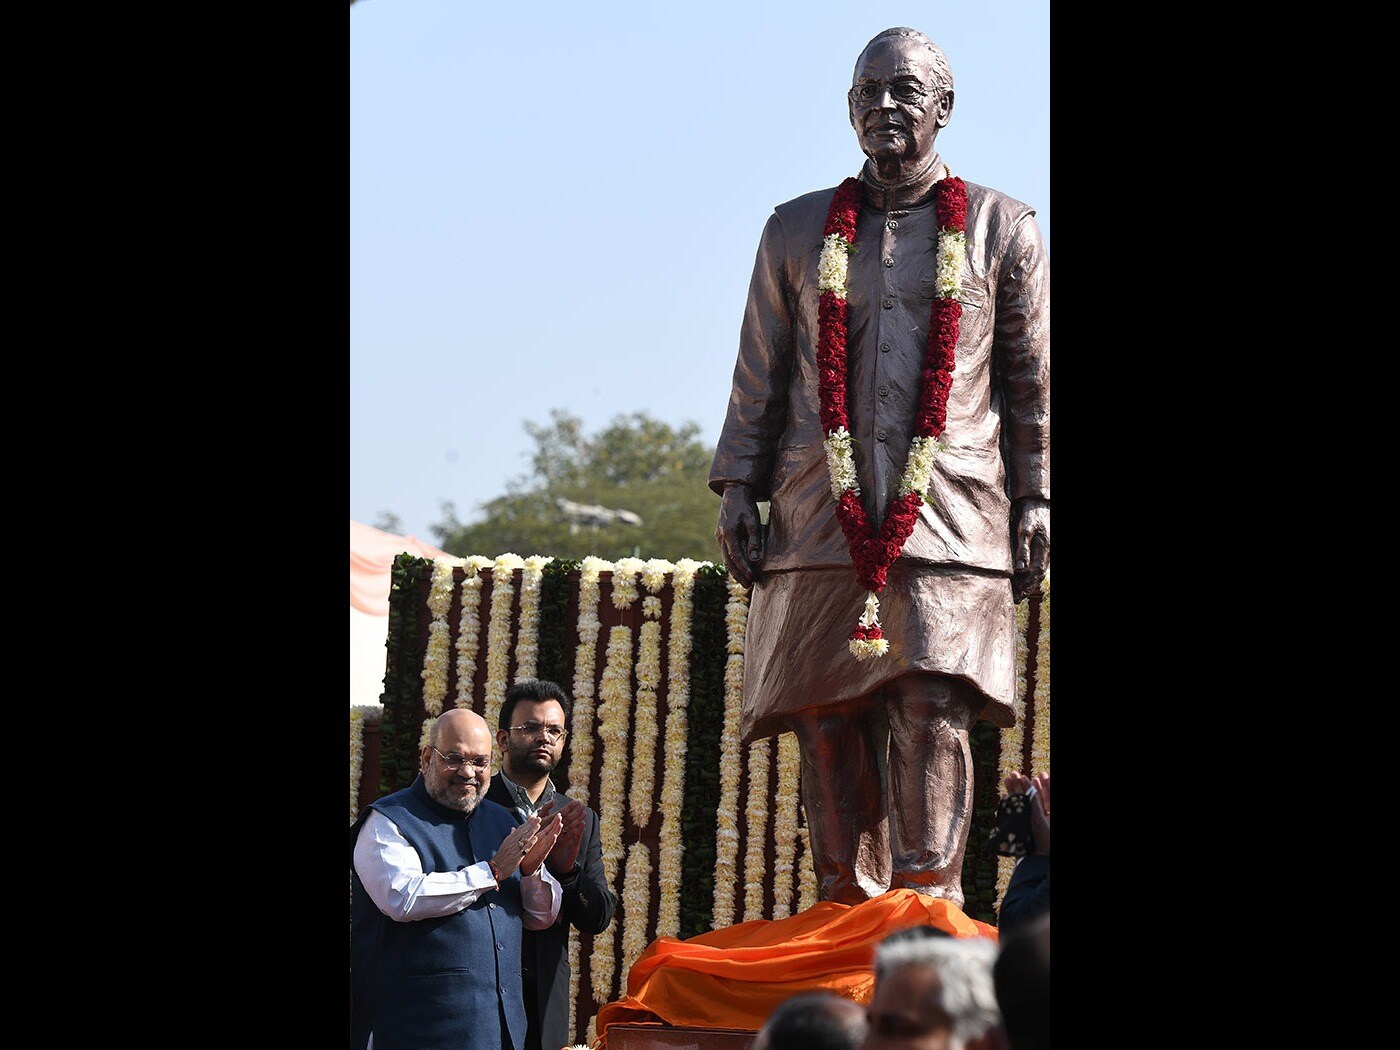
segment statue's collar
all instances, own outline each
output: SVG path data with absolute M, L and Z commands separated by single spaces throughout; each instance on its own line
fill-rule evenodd
M 935 152 L 930 163 L 921 172 L 893 184 L 881 183 L 871 161 L 867 161 L 859 176 L 862 184 L 864 205 L 874 210 L 885 212 L 908 209 L 927 203 L 932 199 L 933 188 L 940 179 L 947 176 L 948 172 L 939 155 Z

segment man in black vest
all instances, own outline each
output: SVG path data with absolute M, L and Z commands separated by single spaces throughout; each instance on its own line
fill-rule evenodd
M 484 797 L 490 774 L 491 738 L 485 719 L 468 709 L 451 709 L 438 717 L 420 757 L 420 773 L 410 786 L 372 802 L 350 828 L 352 879 L 351 963 L 352 1050 L 522 1050 L 527 1023 L 522 1003 L 520 941 L 522 927 L 547 927 L 559 915 L 561 887 L 544 868 L 544 858 L 555 846 L 564 824 L 558 815 L 539 813 L 520 823 L 512 813 Z
M 546 929 L 524 929 L 521 956 L 525 1008 L 528 1022 L 525 1050 L 558 1050 L 574 1041 L 569 1028 L 569 996 L 571 973 L 567 952 L 570 926 L 592 935 L 603 931 L 611 921 L 618 901 L 606 881 L 597 813 L 579 800 L 569 800 L 557 791 L 549 775 L 562 758 L 572 704 L 562 688 L 554 682 L 529 679 L 518 681 L 509 688 L 500 707 L 497 740 L 502 756 L 501 770 L 493 777 L 486 797 L 527 820 L 553 801 L 553 809 L 562 819 L 562 829 L 544 864 L 548 872 L 563 885 L 563 897 L 558 919 Z

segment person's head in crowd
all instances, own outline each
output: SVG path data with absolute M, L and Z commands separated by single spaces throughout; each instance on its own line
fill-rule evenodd
M 983 938 L 913 934 L 904 929 L 881 942 L 876 951 L 874 995 L 866 1014 L 870 1025 L 861 1050 L 972 1050 L 995 1045 L 1001 1019 L 997 1004 L 992 972 L 997 953 L 996 943 Z
M 796 994 L 777 1006 L 768 1017 L 751 1046 L 750 1050 L 856 1050 L 866 1030 L 865 1010 L 857 1003 L 829 991 L 816 991 Z
M 541 781 L 551 773 L 563 757 L 571 704 L 562 687 L 553 682 L 539 679 L 524 679 L 513 684 L 506 692 L 498 714 L 497 742 L 501 750 L 503 770 L 517 783 Z
M 1022 925 L 1001 940 L 993 972 L 995 989 L 1007 1038 L 1013 1050 L 1048 1050 L 1052 1045 L 1050 972 L 1050 914 L 1046 912 Z
M 454 708 L 445 712 L 435 720 L 428 743 L 421 748 L 420 767 L 428 794 L 441 805 L 470 814 L 475 810 L 485 795 L 490 780 L 491 746 L 490 732 L 484 719 L 469 709 Z

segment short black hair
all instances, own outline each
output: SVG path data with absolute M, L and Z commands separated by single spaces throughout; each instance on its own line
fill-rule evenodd
M 571 702 L 561 686 L 551 681 L 539 679 L 523 679 L 517 681 L 508 688 L 498 714 L 498 729 L 509 728 L 515 706 L 521 700 L 537 702 L 552 700 L 557 701 L 563 709 L 565 728 L 568 728 L 571 712 Z
M 863 1012 L 840 1005 L 850 1001 L 829 991 L 814 991 L 797 994 L 780 1003 L 771 1013 L 763 1026 L 767 1050 L 854 1050 L 861 1043 L 867 1026 Z

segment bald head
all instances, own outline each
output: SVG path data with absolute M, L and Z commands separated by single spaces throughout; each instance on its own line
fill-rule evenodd
M 484 718 L 469 709 L 454 708 L 445 712 L 436 719 L 430 734 L 430 743 L 422 749 L 420 767 L 429 795 L 443 806 L 470 814 L 479 804 L 487 789 L 491 772 L 490 765 L 492 742 L 490 731 Z
M 852 1001 L 828 991 L 815 991 L 792 996 L 774 1009 L 752 1043 L 750 1050 L 855 1050 L 863 1038 L 866 1030 L 865 1009 Z

